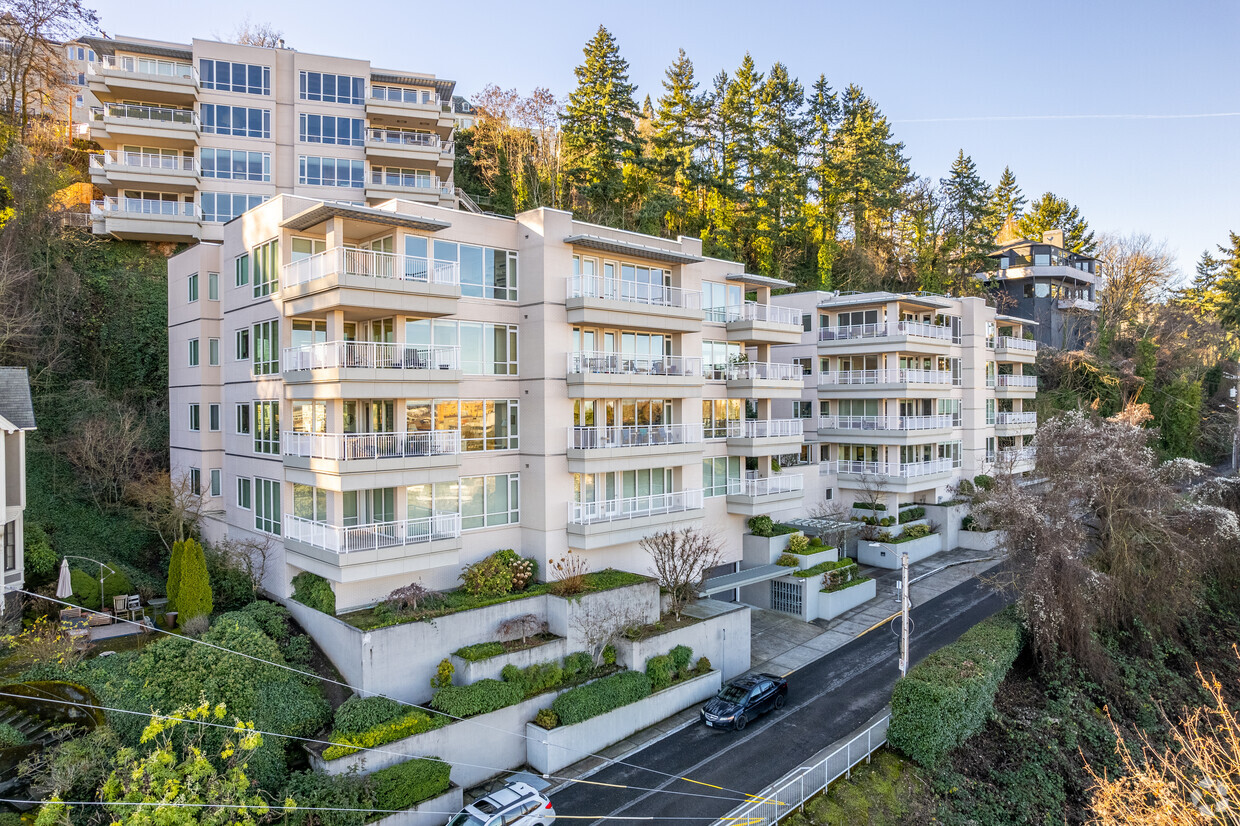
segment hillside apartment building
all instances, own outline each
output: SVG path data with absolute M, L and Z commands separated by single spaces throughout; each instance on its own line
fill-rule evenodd
M 851 502 L 865 479 L 881 475 L 898 501 L 939 501 L 952 483 L 1010 457 L 1015 470 L 1035 424 L 1026 406 L 1036 390 L 1027 322 L 998 315 L 981 300 L 908 295 L 804 293 L 771 297 L 788 282 L 744 273 L 736 263 L 704 257 L 697 239 L 668 240 L 586 224 L 563 212 L 541 208 L 507 219 L 405 200 L 363 206 L 281 194 L 221 226 L 221 241 L 196 245 L 169 259 L 171 462 L 207 499 L 206 537 L 265 540 L 273 548 L 267 586 L 285 596 L 297 571 L 311 571 L 333 582 L 339 611 L 368 605 L 414 579 L 436 589 L 454 587 L 461 567 L 501 548 L 515 548 L 546 566 L 572 549 L 596 571 L 609 566 L 648 573 L 642 537 L 690 524 L 717 534 L 729 563 L 739 562 L 746 519 L 753 515 L 804 516 L 823 501 Z

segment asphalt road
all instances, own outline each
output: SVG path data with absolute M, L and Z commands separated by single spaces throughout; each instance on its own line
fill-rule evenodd
M 698 723 L 625 757 L 625 765 L 613 764 L 589 777 L 591 781 L 705 795 L 696 797 L 572 783 L 552 797 L 558 815 L 622 816 L 628 818 L 718 818 L 737 806 L 737 795 L 680 780 L 681 776 L 754 795 L 832 743 L 860 728 L 888 703 L 898 674 L 897 639 L 885 628 L 878 628 L 791 674 L 787 707 L 750 722 L 743 733 L 713 730 Z M 1004 606 L 1006 600 L 973 578 L 913 609 L 912 657 L 915 663 Z M 672 778 L 637 766 L 668 773 Z M 572 823 L 602 822 L 573 819 Z

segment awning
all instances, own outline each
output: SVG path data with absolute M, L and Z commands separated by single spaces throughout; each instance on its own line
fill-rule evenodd
M 410 229 L 434 232 L 451 227 L 450 222 L 372 208 L 338 203 L 322 202 L 286 219 L 281 223 L 281 227 L 298 231 L 304 231 L 320 224 L 333 217 L 339 217 L 347 220 Z
M 796 286 L 794 282 L 784 280 L 763 275 L 743 273 L 732 273 L 725 276 L 730 281 L 759 286 L 766 286 L 777 289 L 782 288 L 791 288 Z
M 702 257 L 626 241 L 585 234 L 580 234 L 566 237 L 564 243 L 591 249 L 671 264 L 687 264 L 698 263 L 704 260 Z

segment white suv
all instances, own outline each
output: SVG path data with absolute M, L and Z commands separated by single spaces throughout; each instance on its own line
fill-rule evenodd
M 448 822 L 448 826 L 551 826 L 555 820 L 555 812 L 550 800 L 533 787 L 523 782 L 512 782 L 501 789 L 468 805 Z

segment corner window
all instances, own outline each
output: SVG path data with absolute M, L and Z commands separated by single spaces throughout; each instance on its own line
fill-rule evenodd
M 198 338 L 189 339 L 188 346 L 188 366 L 193 367 L 199 366 L 200 360 L 200 347 Z
M 215 301 L 219 301 L 219 273 L 213 272 L 208 272 L 208 300 Z
M 199 298 L 199 278 L 198 273 L 192 273 L 188 279 L 188 302 L 191 303 L 197 302 Z
M 190 431 L 200 431 L 200 405 L 196 403 L 189 405 L 189 410 L 188 427 Z
M 214 497 L 218 497 L 222 495 L 222 471 L 219 469 L 210 469 L 210 496 Z

